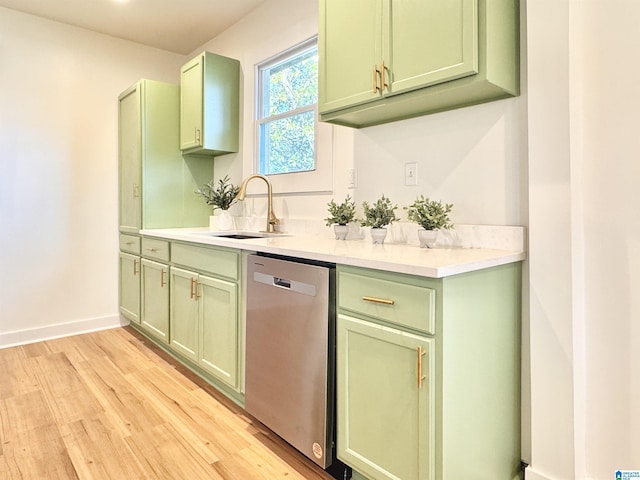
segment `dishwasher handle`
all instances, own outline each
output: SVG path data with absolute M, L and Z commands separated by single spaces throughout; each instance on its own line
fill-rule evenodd
M 273 285 L 276 286 L 289 289 L 291 288 L 291 281 L 283 278 L 273 276 Z
M 259 272 L 254 272 L 253 279 L 256 282 L 270 286 L 287 290 L 293 292 L 315 297 L 317 290 L 315 285 L 303 282 L 301 282 Z

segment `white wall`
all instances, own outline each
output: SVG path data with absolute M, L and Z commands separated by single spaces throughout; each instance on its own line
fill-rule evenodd
M 523 98 L 516 98 L 449 112 L 358 130 L 342 127 L 333 127 L 333 150 L 334 170 L 333 193 L 328 195 L 311 195 L 283 196 L 275 200 L 276 215 L 285 218 L 326 218 L 326 204 L 332 197 L 341 200 L 349 193 L 359 203 L 364 200 L 375 200 L 383 193 L 395 203 L 406 206 L 420 193 L 455 204 L 452 220 L 459 223 L 522 224 L 525 218 L 526 196 L 522 188 L 526 163 L 520 154 L 523 125 L 521 121 Z M 237 58 L 241 61 L 244 82 L 242 146 L 240 153 L 217 158 L 215 163 L 216 177 L 229 173 L 235 183 L 254 170 L 254 91 L 253 72 L 256 64 L 316 34 L 318 21 L 318 1 L 268 0 L 238 23 L 201 48 Z M 404 166 L 406 162 L 418 162 L 419 186 L 404 187 Z M 347 190 L 347 170 L 355 166 L 358 171 L 358 189 Z M 286 23 L 282 21 L 282 12 L 286 12 Z M 264 212 L 264 206 L 259 205 L 256 210 Z
M 640 147 L 637 114 L 640 108 L 640 97 L 635 93 L 640 82 L 640 67 L 635 60 L 640 36 L 637 26 L 640 21 L 640 5 L 634 0 L 531 1 L 527 2 L 529 104 L 528 129 L 530 186 L 531 346 L 531 465 L 527 479 L 612 479 L 616 470 L 640 470 L 640 305 L 634 290 L 640 279 L 640 220 L 638 216 L 640 166 L 636 157 Z
M 586 470 L 590 478 L 599 479 L 611 478 L 615 469 L 640 469 L 640 297 L 637 292 L 640 285 L 640 162 L 638 156 L 640 149 L 640 96 L 637 89 L 640 84 L 640 66 L 636 60 L 640 43 L 640 3 L 632 0 L 582 1 L 577 11 L 583 27 L 579 45 L 583 52 L 582 69 L 582 163 L 584 226 L 585 336 L 586 361 L 585 444 Z
M 142 77 L 179 82 L 179 68 L 185 57 L 0 8 L 0 159 L 0 345 L 117 323 L 117 254 L 118 250 L 117 205 L 117 99 L 120 92 Z

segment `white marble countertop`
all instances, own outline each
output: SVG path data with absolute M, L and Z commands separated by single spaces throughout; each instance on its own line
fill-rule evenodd
M 406 243 L 402 244 L 388 243 L 381 245 L 373 244 L 370 238 L 351 240 L 335 240 L 330 233 L 312 235 L 304 234 L 298 235 L 276 234 L 267 238 L 243 239 L 224 238 L 216 235 L 229 232 L 217 232 L 204 228 L 150 229 L 140 231 L 142 235 L 195 243 L 235 248 L 245 250 L 383 270 L 435 278 L 439 278 L 524 260 L 526 256 L 524 249 L 524 227 L 503 227 L 510 230 L 506 234 L 511 235 L 516 228 L 516 237 L 522 240 L 509 243 L 509 249 L 447 247 L 441 246 L 429 249 Z M 505 242 L 497 242 L 503 247 Z

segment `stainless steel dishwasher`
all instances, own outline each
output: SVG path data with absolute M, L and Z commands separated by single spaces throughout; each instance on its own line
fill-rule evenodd
M 245 410 L 325 470 L 331 464 L 333 455 L 335 326 L 335 268 L 331 265 L 302 263 L 258 255 L 249 255 L 247 270 L 246 366 L 245 389 Z

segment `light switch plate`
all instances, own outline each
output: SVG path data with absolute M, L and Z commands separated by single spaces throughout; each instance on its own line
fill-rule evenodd
M 355 189 L 357 186 L 357 170 L 354 168 L 348 170 L 348 182 L 347 187 L 350 189 Z
M 418 180 L 417 176 L 418 174 L 417 169 L 418 167 L 416 162 L 409 163 L 405 163 L 405 186 L 414 186 L 418 184 Z

